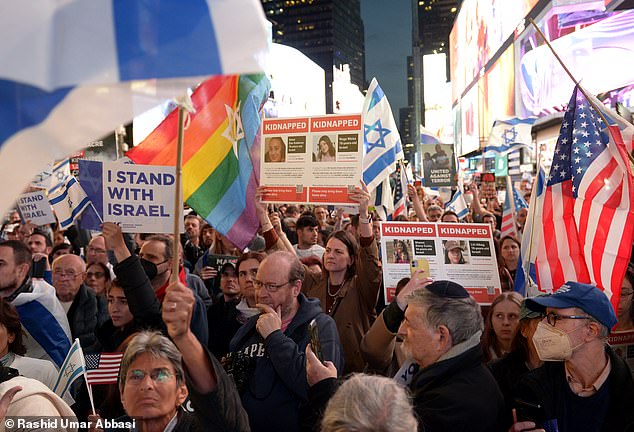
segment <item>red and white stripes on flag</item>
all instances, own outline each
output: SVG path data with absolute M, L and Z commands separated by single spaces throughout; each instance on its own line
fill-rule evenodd
M 86 379 L 89 385 L 108 384 L 116 384 L 118 380 L 118 375 L 123 354 L 124 353 L 100 353 L 96 354 L 89 354 L 85 355 L 86 371 Z
M 516 220 L 516 211 L 514 203 L 513 190 L 511 182 L 510 176 L 507 176 L 506 179 L 507 184 L 506 189 L 506 195 L 502 218 L 501 229 L 501 237 L 509 235 L 514 236 L 516 239 L 518 236 Z
M 620 297 L 621 285 L 630 256 L 634 232 L 634 213 L 631 206 L 634 201 L 634 183 L 623 139 L 631 141 L 634 127 L 628 124 L 622 130 L 617 126 L 606 126 L 578 87 L 576 88 L 564 117 L 551 168 L 547 181 L 542 213 L 543 238 L 539 243 L 537 258 L 537 273 L 540 289 L 547 292 L 556 290 L 568 280 L 594 284 L 604 291 L 616 309 Z M 597 100 L 592 100 L 601 109 L 610 124 L 617 123 L 613 114 Z

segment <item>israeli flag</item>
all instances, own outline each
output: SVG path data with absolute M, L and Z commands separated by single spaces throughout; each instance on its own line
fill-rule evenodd
M 92 203 L 78 181 L 74 177 L 70 177 L 58 191 L 49 197 L 49 201 L 55 212 L 59 222 L 60 228 L 64 230 L 70 227 L 87 207 Z
M 27 336 L 24 340 L 28 357 L 51 360 L 60 367 L 71 346 L 71 331 L 65 311 L 57 299 L 55 289 L 44 280 L 33 279 L 31 292 L 21 292 L 12 302 L 18 312 L 21 324 Z
M 459 188 L 450 201 L 445 204 L 445 210 L 449 210 L 455 212 L 458 216 L 459 219 L 462 219 L 468 215 L 469 209 L 464 198 L 464 193 L 463 195 L 462 189 Z
M 363 162 L 363 179 L 369 191 L 373 190 L 396 169 L 396 162 L 404 157 L 400 136 L 392 114 L 391 106 L 377 81 L 374 77 L 367 92 L 363 108 L 364 155 Z
M 80 339 L 75 339 L 61 367 L 53 390 L 59 397 L 64 398 L 73 382 L 78 378 L 86 374 L 86 368 L 84 356 L 79 340 Z
M 532 145 L 532 136 L 531 134 L 532 126 L 537 119 L 534 117 L 522 119 L 516 117 L 504 120 L 496 120 L 493 125 L 487 144 L 484 149 L 484 153 L 491 152 L 501 156 L 509 153 L 512 151 L 522 147 L 526 147 L 530 148 Z
M 256 0 L 149 0 L 139 1 L 117 0 L 85 0 L 63 1 L 20 0 L 6 3 L 0 18 L 0 59 L 0 160 L 4 169 L 0 171 L 0 212 L 8 209 L 30 180 L 52 160 L 59 160 L 85 147 L 92 141 L 112 132 L 115 128 L 167 99 L 177 97 L 209 75 L 262 72 L 268 50 L 267 23 L 260 2 Z

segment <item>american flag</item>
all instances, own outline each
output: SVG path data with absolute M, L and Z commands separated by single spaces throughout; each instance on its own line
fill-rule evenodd
M 86 374 L 87 383 L 93 385 L 102 384 L 115 384 L 117 383 L 121 360 L 123 356 L 123 353 L 100 353 L 96 354 L 85 354 Z
M 397 179 L 396 184 L 393 195 L 394 209 L 391 220 L 393 220 L 400 215 L 403 214 L 407 216 L 406 211 L 406 202 L 407 180 L 404 167 L 400 163 L 397 167 Z
M 634 227 L 634 213 L 631 207 L 634 197 L 633 179 L 623 139 L 631 141 L 634 128 L 630 125 L 621 129 L 617 126 L 606 126 L 580 89 L 576 87 L 565 114 L 553 158 L 553 162 L 547 180 L 542 212 L 543 235 L 538 247 L 536 265 L 540 290 L 549 292 L 557 289 L 568 280 L 595 284 L 607 294 L 614 306 L 618 305 L 622 281 L 631 252 Z M 610 124 L 623 123 L 594 97 L 595 106 L 599 106 Z
M 510 177 L 507 176 L 507 190 L 501 225 L 501 236 L 511 235 L 517 237 L 518 237 L 516 218 L 517 211 L 523 208 L 528 208 L 528 204 L 523 198 L 517 190 L 511 183 Z

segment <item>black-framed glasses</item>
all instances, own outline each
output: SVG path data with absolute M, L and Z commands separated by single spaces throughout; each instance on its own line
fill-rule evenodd
M 260 289 L 263 288 L 267 291 L 271 293 L 277 292 L 279 290 L 283 287 L 293 282 L 293 279 L 281 284 L 266 283 L 262 283 L 264 282 L 258 280 L 254 280 L 253 283 L 256 289 Z
M 548 323 L 549 324 L 554 327 L 555 326 L 557 321 L 559 320 L 568 319 L 591 319 L 591 317 L 583 315 L 562 315 L 552 312 L 545 314 L 546 319 Z

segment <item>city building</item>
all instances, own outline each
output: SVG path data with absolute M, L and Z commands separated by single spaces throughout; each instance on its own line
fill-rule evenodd
M 338 103 L 333 96 L 334 69 L 342 69 L 345 64 L 349 65 L 351 82 L 361 89 L 366 89 L 365 66 L 364 30 L 360 11 L 360 0 L 261 0 L 267 18 L 273 25 L 272 34 L 273 42 L 293 47 L 299 50 L 325 70 L 326 113 L 333 113 Z

